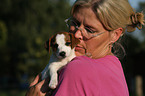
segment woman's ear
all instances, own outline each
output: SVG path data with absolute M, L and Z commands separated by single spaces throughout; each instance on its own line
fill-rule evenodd
M 117 28 L 119 29 L 115 29 L 111 34 L 111 39 L 112 43 L 116 42 L 120 37 L 123 31 L 123 28 Z

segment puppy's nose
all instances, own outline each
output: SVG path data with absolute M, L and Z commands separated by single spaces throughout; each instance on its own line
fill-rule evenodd
M 67 54 L 63 51 L 59 53 L 60 56 L 65 57 L 65 54 Z

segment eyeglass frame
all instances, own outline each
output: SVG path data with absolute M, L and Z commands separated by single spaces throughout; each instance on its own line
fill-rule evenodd
M 107 31 L 102 31 L 104 32 L 101 32 L 97 34 L 93 35 L 95 34 L 90 34 L 92 35 L 89 39 L 96 37 L 106 32 Z M 65 20 L 66 25 L 69 29 L 71 25 L 69 25 L 68 21 L 72 19 L 72 17 L 70 17 L 66 19 Z M 75 29 L 76 30 L 80 30 L 82 35 L 83 36 L 84 36 L 82 31 L 84 30 L 81 28 L 80 29 L 78 25 L 74 25 Z M 88 28 L 91 33 L 93 33 L 98 32 L 96 31 L 91 32 L 93 31 L 92 30 Z M 87 31 L 88 32 L 86 29 L 84 29 L 88 35 Z M 77 24 L 74 20 L 73 21 Z M 72 24 L 72 26 L 73 26 L 73 25 Z

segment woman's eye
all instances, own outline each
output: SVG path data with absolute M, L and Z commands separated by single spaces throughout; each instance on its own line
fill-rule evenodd
M 65 45 L 68 46 L 72 43 L 70 42 L 66 42 Z
M 90 33 L 95 33 L 96 31 L 91 30 L 91 29 L 86 27 L 85 30 Z
M 70 25 L 73 26 L 78 26 L 78 24 L 74 21 L 72 20 Z

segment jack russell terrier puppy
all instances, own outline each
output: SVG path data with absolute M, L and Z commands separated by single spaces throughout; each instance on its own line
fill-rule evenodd
M 50 58 L 49 62 L 45 68 L 41 73 L 42 78 L 41 78 L 42 80 L 49 76 L 50 76 L 50 79 L 49 86 L 51 89 L 55 89 L 58 83 L 58 73 L 57 75 L 58 70 L 59 70 L 69 62 L 76 56 L 75 53 L 75 46 L 79 43 L 79 39 L 75 38 L 73 34 L 66 32 L 60 32 L 53 36 L 47 41 L 46 40 L 45 47 L 48 51 L 48 52 L 50 51 L 50 47 L 51 47 L 53 52 Z

